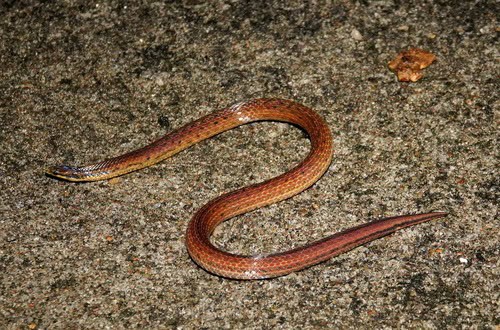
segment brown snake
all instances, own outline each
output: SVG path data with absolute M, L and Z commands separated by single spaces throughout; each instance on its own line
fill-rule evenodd
M 193 260 L 207 271 L 223 277 L 239 279 L 256 279 L 276 277 L 306 268 L 400 229 L 447 215 L 444 211 L 387 218 L 366 223 L 346 230 L 305 246 L 276 254 L 252 256 L 242 256 L 223 251 L 211 244 L 210 237 L 217 225 L 226 220 L 249 211 L 286 199 L 301 192 L 315 183 L 325 172 L 331 163 L 333 151 L 331 132 L 325 121 L 314 111 L 296 102 L 278 99 L 257 99 L 251 101 L 239 103 L 208 115 L 186 125 L 168 134 L 143 148 L 91 165 L 80 167 L 60 166 L 52 167 L 47 170 L 48 175 L 70 181 L 93 181 L 107 179 L 146 167 L 161 161 L 200 141 L 246 123 L 268 120 L 291 123 L 300 127 L 308 134 L 311 142 L 311 150 L 305 159 L 291 170 L 279 176 L 264 182 L 251 185 L 223 195 L 209 202 L 200 209 L 189 223 L 186 236 L 186 246 Z

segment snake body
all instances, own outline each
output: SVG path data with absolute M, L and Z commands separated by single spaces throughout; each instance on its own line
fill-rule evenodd
M 48 175 L 69 181 L 94 181 L 108 179 L 155 164 L 202 140 L 246 123 L 269 120 L 290 123 L 300 127 L 308 134 L 311 142 L 310 152 L 304 160 L 290 171 L 264 182 L 248 186 L 221 196 L 209 202 L 196 212 L 188 226 L 186 236 L 186 244 L 188 252 L 196 263 L 209 272 L 226 278 L 245 279 L 256 279 L 276 277 L 306 268 L 400 229 L 437 218 L 445 216 L 445 212 L 436 212 L 387 218 L 362 224 L 305 246 L 284 252 L 269 255 L 247 256 L 236 255 L 219 249 L 211 243 L 210 237 L 217 225 L 226 220 L 249 211 L 286 199 L 301 192 L 312 185 L 323 175 L 330 165 L 333 153 L 332 136 L 329 128 L 325 121 L 312 109 L 292 101 L 277 99 L 258 99 L 239 103 L 210 114 L 188 124 L 168 134 L 143 148 L 91 165 L 80 167 L 73 167 L 64 165 L 52 167 L 47 170 Z

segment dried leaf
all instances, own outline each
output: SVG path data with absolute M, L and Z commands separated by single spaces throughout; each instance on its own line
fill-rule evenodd
M 408 50 L 400 53 L 399 53 L 395 59 L 391 61 L 388 65 L 391 70 L 396 72 L 399 81 L 409 81 L 413 82 L 417 81 L 423 77 L 421 70 L 428 66 L 436 60 L 436 56 L 430 52 L 417 48 L 412 48 Z

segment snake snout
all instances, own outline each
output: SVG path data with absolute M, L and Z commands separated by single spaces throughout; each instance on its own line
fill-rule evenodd
M 59 178 L 67 180 L 75 180 L 81 177 L 79 168 L 65 165 L 60 165 L 56 166 L 52 166 L 46 169 L 45 173 L 49 176 L 57 178 Z

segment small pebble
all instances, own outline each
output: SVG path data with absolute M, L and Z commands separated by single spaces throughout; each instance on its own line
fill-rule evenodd
M 362 35 L 357 29 L 353 29 L 351 32 L 351 37 L 355 40 L 359 41 L 363 40 L 363 36 Z

